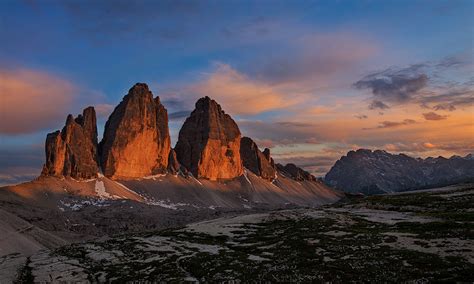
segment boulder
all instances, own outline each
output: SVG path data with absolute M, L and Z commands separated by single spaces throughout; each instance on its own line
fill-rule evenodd
M 99 169 L 98 165 L 97 146 L 97 136 L 96 115 L 93 107 L 84 108 L 83 114 L 75 118 L 71 115 L 68 115 L 64 128 L 60 131 L 53 132 L 47 135 L 45 146 L 46 158 L 46 162 L 43 167 L 42 176 L 68 176 L 77 179 L 87 179 L 97 177 Z
M 141 83 L 137 83 L 130 90 L 113 112 L 106 123 L 104 133 L 103 139 L 100 144 L 101 160 L 101 165 L 104 175 L 110 178 L 117 179 L 125 179 L 142 177 L 166 172 L 169 156 L 170 148 L 170 138 L 168 126 L 168 117 L 166 108 L 160 102 L 159 97 L 153 98 L 153 95 L 146 84 Z
M 243 174 L 243 168 L 240 155 L 240 145 L 241 133 L 235 121 L 227 114 L 223 111 L 218 103 L 208 97 L 200 98 L 196 103 L 195 109 L 185 121 L 179 133 L 179 137 L 175 149 L 177 156 L 179 162 L 197 178 L 205 178 L 211 180 L 223 180 L 232 179 Z

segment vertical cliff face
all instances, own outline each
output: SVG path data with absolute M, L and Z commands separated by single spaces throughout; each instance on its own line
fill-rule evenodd
M 42 175 L 51 176 L 68 176 L 79 179 L 84 179 L 96 177 L 98 173 L 97 136 L 96 117 L 95 111 L 93 107 L 84 108 L 83 114 L 74 119 L 72 115 L 67 116 L 66 124 L 62 130 L 47 134 L 45 146 L 46 156 L 46 162 L 43 168 Z
M 101 165 L 104 175 L 111 178 L 118 179 L 136 178 L 165 172 L 168 164 L 168 160 L 170 149 L 170 139 L 168 125 L 168 118 L 167 111 L 160 101 L 158 97 L 154 99 L 153 95 L 146 84 L 136 83 L 129 91 L 122 101 L 115 109 L 106 122 L 103 139 L 100 144 L 101 160 Z
M 237 125 L 231 117 L 222 110 L 220 105 L 208 97 L 204 97 L 197 101 L 195 109 L 186 120 L 180 131 L 178 141 L 175 148 L 178 160 L 187 169 L 195 176 L 212 180 L 231 179 L 240 176 L 243 172 L 243 168 L 240 156 L 240 144 L 241 134 Z
M 276 170 L 274 165 L 273 160 L 270 156 L 270 151 L 267 147 L 262 154 L 255 142 L 250 138 L 246 137 L 242 137 L 241 142 L 240 153 L 243 164 L 245 168 L 246 168 L 255 174 L 265 179 L 271 180 L 276 177 Z

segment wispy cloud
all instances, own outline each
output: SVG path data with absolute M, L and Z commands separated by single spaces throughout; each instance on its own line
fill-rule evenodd
M 473 67 L 472 57 L 464 54 L 460 54 L 456 56 L 447 57 L 441 60 L 434 62 L 425 62 L 401 68 L 397 67 L 392 67 L 385 70 L 372 73 L 365 76 L 352 85 L 358 90 L 370 90 L 373 100 L 368 107 L 371 109 L 384 108 L 386 109 L 393 105 L 415 104 L 435 110 L 443 110 L 454 111 L 458 107 L 468 107 L 474 104 L 474 78 L 466 78 L 465 74 L 470 74 L 474 70 Z M 452 75 L 462 70 L 465 75 Z
M 303 98 L 295 96 L 290 97 L 286 94 L 280 92 L 273 87 L 260 81 L 251 78 L 237 71 L 227 64 L 217 63 L 215 69 L 201 81 L 189 87 L 190 92 L 200 96 L 209 96 L 215 99 L 223 105 L 224 109 L 235 115 L 251 115 L 273 110 L 282 109 L 296 104 L 302 102 Z
M 363 128 L 364 130 L 377 129 L 393 128 L 403 126 L 409 125 L 417 123 L 415 120 L 411 119 L 405 119 L 402 121 L 384 121 L 380 122 L 378 126 L 373 128 Z
M 368 108 L 371 110 L 379 109 L 382 110 L 389 109 L 390 107 L 381 101 L 377 100 L 373 100 L 369 105 Z
M 368 116 L 366 115 L 355 115 L 355 117 L 361 120 L 364 119 L 368 119 Z
M 181 111 L 170 113 L 168 116 L 169 120 L 176 120 L 188 117 L 190 115 L 191 111 L 192 110 L 184 110 L 186 111 Z
M 356 82 L 354 86 L 359 89 L 370 89 L 374 96 L 375 97 L 384 100 L 398 102 L 405 102 L 410 100 L 412 96 L 422 89 L 427 86 L 428 79 L 427 75 L 423 74 L 411 76 L 402 72 L 392 72 L 392 70 L 366 76 L 361 80 Z
M 171 1 L 167 0 L 161 1 L 146 1 L 146 3 L 121 0 L 97 2 L 89 0 L 83 1 L 67 1 L 63 2 L 64 7 L 70 18 L 74 29 L 81 35 L 86 37 L 95 43 L 109 43 L 115 40 L 124 40 L 140 38 L 141 41 L 175 41 L 189 35 L 191 30 L 197 23 L 197 19 L 199 18 L 198 11 L 202 13 L 207 10 L 200 10 L 200 6 L 198 2 L 193 0 L 184 1 L 180 0 Z M 188 21 L 191 17 L 192 21 Z
M 430 112 L 426 113 L 423 113 L 423 117 L 427 120 L 442 120 L 447 119 L 448 116 L 446 115 L 441 115 L 434 112 Z
M 268 51 L 266 54 L 255 60 L 254 65 L 250 68 L 249 73 L 264 81 L 274 84 L 290 84 L 306 82 L 311 82 L 315 84 L 331 77 L 348 71 L 356 67 L 366 59 L 374 55 L 378 50 L 377 44 L 373 41 L 360 35 L 341 32 L 335 32 L 333 33 L 315 33 L 306 35 L 289 42 L 289 45 L 282 49 L 276 48 Z
M 57 125 L 59 121 L 64 121 L 66 113 L 70 110 L 76 88 L 72 83 L 59 77 L 42 71 L 23 69 L 16 69 L 12 70 L 0 69 L 0 76 L 2 79 L 0 86 L 0 133 L 10 135 L 30 133 Z

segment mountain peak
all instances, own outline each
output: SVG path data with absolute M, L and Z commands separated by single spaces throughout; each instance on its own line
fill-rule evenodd
M 212 180 L 225 179 L 231 179 L 242 175 L 243 169 L 240 154 L 240 140 L 241 136 L 239 128 L 233 119 L 223 111 L 220 105 L 215 101 L 206 96 L 199 99 L 196 103 L 196 108 L 185 121 L 179 133 L 179 138 L 175 148 L 178 160 L 183 165 L 195 176 L 205 178 Z
M 106 122 L 103 139 L 100 144 L 101 152 L 101 165 L 104 173 L 107 177 L 124 179 L 141 177 L 164 172 L 167 168 L 170 149 L 170 139 L 168 125 L 168 117 L 166 108 L 161 104 L 159 98 L 153 98 L 153 94 L 145 83 L 136 83 L 129 91 L 122 101 L 115 109 Z
M 348 192 L 354 193 L 375 194 L 389 192 L 394 192 L 433 186 L 440 186 L 463 181 L 474 179 L 474 167 L 473 160 L 459 158 L 429 157 L 425 159 L 419 158 L 413 158 L 402 153 L 398 154 L 392 154 L 383 150 L 376 150 L 372 152 L 371 150 L 360 149 L 356 151 L 349 151 L 347 155 L 338 160 L 335 164 L 325 176 L 325 182 L 329 185 Z
M 87 178 L 96 177 L 98 172 L 97 139 L 96 114 L 93 107 L 89 107 L 84 109 L 83 113 L 75 118 L 70 114 L 67 117 L 65 125 L 62 130 L 47 134 L 45 146 L 46 157 L 46 161 L 42 171 L 42 176 L 69 176 L 75 178 Z
M 276 177 L 276 168 L 270 155 L 268 147 L 265 152 L 262 153 L 258 148 L 257 144 L 249 137 L 242 137 L 240 151 L 241 159 L 245 168 L 246 168 L 255 174 L 265 179 L 272 180 Z

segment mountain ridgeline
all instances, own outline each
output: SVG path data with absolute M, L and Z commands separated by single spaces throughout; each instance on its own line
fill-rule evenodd
M 213 181 L 231 180 L 243 175 L 245 168 L 261 178 L 271 181 L 277 177 L 277 171 L 295 179 L 316 180 L 312 175 L 293 165 L 275 165 L 268 148 L 261 152 L 255 142 L 247 137 L 242 137 L 238 126 L 232 118 L 224 112 L 217 102 L 208 97 L 203 97 L 196 102 L 194 110 L 185 121 L 179 133 L 179 138 L 175 148 L 171 149 L 167 110 L 161 103 L 159 97 L 154 98 L 147 85 L 142 83 L 137 83 L 129 91 L 107 120 L 102 141 L 98 144 L 97 137 L 96 115 L 93 107 L 86 108 L 83 114 L 74 119 L 70 114 L 63 130 L 48 134 L 46 141 L 46 161 L 41 176 L 71 177 L 75 179 L 86 179 L 98 177 L 100 171 L 108 178 L 115 180 L 127 180 L 168 173 L 188 175 Z
M 356 151 L 351 151 L 345 156 L 341 157 L 330 170 L 326 175 L 324 180 L 326 184 L 346 192 L 354 193 L 373 194 L 388 193 L 442 186 L 458 183 L 474 181 L 474 157 L 470 154 L 464 157 L 456 156 L 449 158 L 440 157 L 423 159 L 410 157 L 404 154 L 395 155 L 382 150 L 377 150 L 373 151 L 364 149 L 360 149 Z

